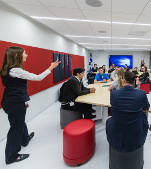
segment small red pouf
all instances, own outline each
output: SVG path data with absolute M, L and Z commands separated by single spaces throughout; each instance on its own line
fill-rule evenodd
M 147 84 L 140 84 L 140 89 L 145 91 L 147 95 L 150 91 L 150 84 L 149 83 Z
M 93 120 L 87 119 L 79 119 L 81 120 L 77 120 L 70 123 L 64 128 L 63 135 L 63 157 L 65 162 L 69 165 L 79 165 L 86 162 L 87 161 L 91 158 L 94 153 L 95 149 L 95 124 Z
M 149 81 L 150 87 L 150 92 L 151 90 L 151 80 Z

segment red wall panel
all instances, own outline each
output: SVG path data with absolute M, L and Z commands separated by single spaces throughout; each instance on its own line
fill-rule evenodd
M 84 56 L 74 55 L 72 55 L 72 70 L 77 67 L 81 67 L 84 68 Z
M 0 68 L 2 63 L 2 62 L 5 51 L 8 47 L 12 46 L 16 46 L 23 47 L 28 55 L 27 60 L 24 65 L 25 70 L 37 74 L 39 74 L 48 68 L 53 60 L 53 53 L 57 51 L 54 51 L 45 49 L 24 45 L 12 43 L 10 42 L 0 41 Z M 58 84 L 62 82 L 62 81 L 55 84 L 54 85 L 53 78 L 53 70 L 50 75 L 49 75 L 43 80 L 39 82 L 29 81 L 28 82 L 28 91 L 29 95 L 32 95 L 48 88 Z M 72 70 L 77 67 L 84 67 L 84 56 L 72 55 Z M 0 103 L 1 101 L 3 92 L 3 88 L 1 80 L 0 81 Z M 61 53 L 63 52 L 59 52 L 57 53 Z M 66 52 L 65 54 L 67 54 Z M 1 108 L 1 104 L 0 106 Z

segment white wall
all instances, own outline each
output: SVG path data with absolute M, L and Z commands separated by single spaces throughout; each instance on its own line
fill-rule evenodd
M 0 40 L 12 42 L 27 45 L 48 49 L 64 52 L 74 54 L 80 55 L 85 57 L 85 66 L 87 66 L 87 61 L 88 51 L 71 41 L 67 39 L 66 39 L 50 29 L 43 25 L 25 16 L 19 12 L 13 9 L 1 2 L 0 3 Z M 55 86 L 32 96 L 31 97 L 31 102 L 30 107 L 27 112 L 27 120 L 29 120 L 36 116 L 45 109 L 51 104 L 55 102 L 58 98 L 58 91 L 60 87 L 60 85 Z M 0 140 L 1 140 L 5 137 L 9 127 L 7 117 L 2 110 L 1 108 L 0 110 Z
M 133 67 L 140 67 L 141 60 L 144 59 L 146 65 L 149 69 L 149 61 L 150 53 L 148 52 L 133 52 L 135 51 L 130 52 L 124 51 L 126 52 L 122 51 L 90 51 L 92 52 L 93 62 L 93 63 L 97 63 L 98 67 L 103 66 L 101 65 L 106 65 L 107 69 L 109 68 L 109 56 L 112 55 L 133 55 Z

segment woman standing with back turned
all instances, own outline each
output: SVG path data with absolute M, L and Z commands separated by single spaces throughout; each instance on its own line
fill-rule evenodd
M 28 135 L 28 131 L 27 126 L 25 122 L 25 117 L 26 113 L 27 103 L 30 99 L 27 92 L 27 80 L 38 81 L 39 81 L 43 80 L 46 76 L 50 74 L 53 69 L 58 66 L 59 62 L 58 60 L 55 62 L 51 63 L 51 65 L 47 70 L 42 73 L 38 75 L 31 73 L 28 72 L 23 69 L 23 65 L 26 60 L 28 55 L 27 55 L 25 50 L 22 48 L 13 46 L 8 48 L 7 48 L 0 71 L 0 75 L 2 79 L 2 82 L 4 86 L 4 91 L 2 101 L 2 107 L 7 114 L 10 125 L 10 128 L 7 136 L 7 140 L 5 152 L 6 164 L 9 164 L 15 162 L 21 161 L 29 157 L 29 154 L 19 154 L 17 153 L 21 150 L 21 146 L 27 146 L 29 142 L 32 138 L 34 136 L 34 132 Z

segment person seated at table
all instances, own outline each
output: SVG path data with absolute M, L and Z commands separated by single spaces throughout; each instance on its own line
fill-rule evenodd
M 145 64 L 144 59 L 142 60 L 141 61 L 140 67 L 145 66 Z
M 125 71 L 129 71 L 130 69 L 126 63 L 125 66 Z
M 112 66 L 113 72 L 115 69 L 115 64 L 113 62 Z
M 98 71 L 98 69 L 97 64 L 94 64 L 94 67 L 92 69 L 92 73 L 94 73 Z
M 106 73 L 107 72 L 106 65 L 103 65 L 102 68 L 103 68 L 103 72 Z
M 88 80 L 88 84 L 93 84 L 94 82 L 94 80 L 98 70 L 97 64 L 94 64 L 94 68 L 93 66 L 92 71 L 93 72 L 89 73 L 89 77 L 87 78 Z
M 107 74 L 102 72 L 104 71 L 102 67 L 99 67 L 99 73 L 96 74 L 95 78 L 94 83 L 109 82 L 110 80 Z
M 108 71 L 108 73 L 109 79 L 111 76 L 111 74 L 114 70 L 111 64 Z
M 63 109 L 80 112 L 84 117 L 86 119 L 91 119 L 96 117 L 96 115 L 91 114 L 96 112 L 94 111 L 96 110 L 92 109 L 92 105 L 90 104 L 81 103 L 75 102 L 76 98 L 79 96 L 85 95 L 91 93 L 95 93 L 96 88 L 88 88 L 84 87 L 82 80 L 84 76 L 85 70 L 86 69 L 78 67 L 73 70 L 73 75 L 68 81 L 64 83 L 60 90 L 60 93 L 59 100 L 61 103 L 61 108 Z
M 124 72 L 123 87 L 118 90 L 113 90 L 111 93 L 110 97 L 110 101 L 112 108 L 112 117 L 110 118 L 106 121 L 106 131 L 107 139 L 111 147 L 113 147 L 116 151 L 121 152 L 129 152 L 134 151 L 143 146 L 145 142 L 148 130 L 148 123 L 146 113 L 149 109 L 150 105 L 147 98 L 145 91 L 137 89 L 133 87 L 135 76 L 132 72 L 126 71 L 128 72 Z
M 147 70 L 147 67 L 146 66 L 142 66 L 142 72 L 144 73 L 139 76 L 139 80 L 141 81 L 141 84 L 148 84 L 149 82 L 149 74 Z
M 108 74 L 113 72 L 114 70 L 112 66 L 112 65 L 109 67 Z
M 119 66 L 116 66 L 115 70 L 112 72 L 110 77 L 111 81 L 113 81 L 117 78 L 117 74 L 119 69 Z
M 109 87 L 108 90 L 110 91 L 114 89 L 119 89 L 123 87 L 122 81 L 123 79 L 124 73 L 124 69 L 122 68 L 123 69 L 119 69 L 117 73 L 117 77 L 116 78 L 113 82 Z
M 138 74 L 137 67 L 133 67 L 135 68 L 131 71 L 136 75 Z

